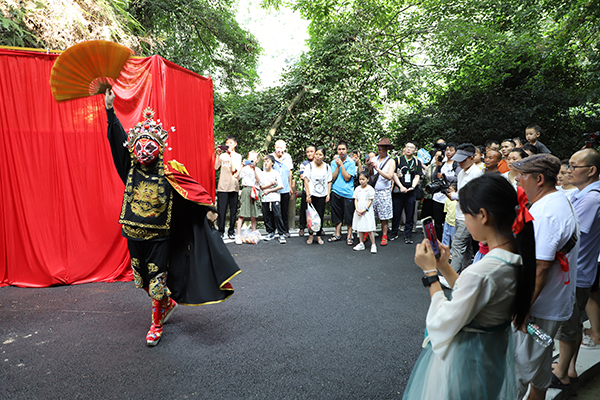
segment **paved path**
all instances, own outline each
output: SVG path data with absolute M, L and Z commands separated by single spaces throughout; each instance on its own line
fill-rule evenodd
M 387 399 L 400 398 L 420 349 L 429 295 L 420 282 L 422 273 L 413 263 L 414 245 L 405 245 L 403 240 L 391 242 L 374 256 L 367 251 L 355 252 L 343 242 L 307 246 L 304 238 L 292 237 L 285 246 L 273 241 L 250 245 L 227 244 L 243 271 L 232 282 L 236 290 L 232 298 L 221 304 L 198 307 L 180 307 L 166 325 L 163 339 L 155 349 L 146 347 L 144 337 L 150 323 L 150 301 L 143 291 L 134 288 L 133 283 L 101 283 L 33 289 L 0 287 L 0 399 L 138 399 L 161 398 L 184 399 Z M 422 240 L 418 232 L 414 239 Z
M 232 282 L 236 290 L 232 298 L 221 304 L 198 307 L 180 307 L 165 326 L 164 336 L 157 348 L 147 348 L 144 337 L 150 323 L 150 301 L 143 291 L 134 288 L 133 283 L 101 283 L 33 289 L 10 287 L 0 288 L 0 399 L 139 399 L 160 398 L 185 399 L 400 399 L 412 368 L 421 350 L 425 316 L 429 303 L 428 291 L 419 283 L 422 273 L 413 263 L 414 245 L 405 245 L 402 239 L 392 242 L 374 255 L 368 251 L 356 252 L 343 242 L 307 245 L 304 238 L 294 236 L 283 246 L 275 240 L 254 245 L 227 245 L 243 271 Z M 586 381 L 598 373 L 600 349 L 581 352 L 579 370 Z M 593 384 L 580 390 L 581 400 L 600 398 Z M 570 393 L 550 389 L 547 399 L 566 399 Z M 415 242 L 422 240 L 422 234 L 416 233 Z

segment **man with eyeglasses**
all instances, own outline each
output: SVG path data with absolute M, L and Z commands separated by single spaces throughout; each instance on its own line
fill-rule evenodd
M 576 298 L 571 318 L 561 323 L 556 338 L 559 342 L 560 348 L 560 354 L 557 366 L 553 372 L 555 378 L 550 387 L 561 389 L 569 388 L 572 380 L 578 377 L 575 366 L 577 359 L 579 347 L 582 341 L 582 327 L 580 316 L 586 308 L 596 278 L 598 266 L 597 262 L 600 251 L 600 183 L 599 179 L 600 167 L 600 155 L 595 149 L 585 149 L 575 153 L 569 160 L 567 180 L 578 189 L 573 192 L 570 199 L 579 219 L 580 225 L 580 245 L 577 263 Z M 588 316 L 591 321 L 598 321 L 598 315 L 592 312 Z
M 579 225 L 577 216 L 568 199 L 555 188 L 556 180 L 561 164 L 558 158 L 549 154 L 537 154 L 513 162 L 510 166 L 519 173 L 515 180 L 524 190 L 531 204 L 530 212 L 534 219 L 536 268 L 535 284 L 529 322 L 536 324 L 554 338 L 561 323 L 571 317 L 575 300 L 575 282 L 577 275 L 577 260 L 579 248 Z M 522 399 L 531 384 L 529 399 L 544 399 L 547 389 L 553 381 L 552 368 L 552 346 L 542 347 L 526 332 L 515 329 L 515 363 L 517 375 L 517 398 Z

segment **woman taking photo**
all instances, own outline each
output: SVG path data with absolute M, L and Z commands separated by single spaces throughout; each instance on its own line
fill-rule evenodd
M 436 260 L 431 245 L 427 239 L 416 247 L 415 262 L 424 272 L 423 284 L 429 287 L 431 302 L 426 319 L 426 336 L 423 350 L 414 367 L 403 398 L 408 399 L 514 399 L 516 391 L 513 334 L 510 326 L 511 320 L 518 329 L 525 324 L 535 283 L 535 246 L 532 219 L 525 205 L 527 200 L 521 188 L 519 196 L 506 179 L 497 174 L 488 174 L 471 181 L 461 189 L 460 206 L 465 215 L 465 222 L 474 239 L 488 242 L 491 251 L 482 259 L 464 270 L 460 276 L 448 265 L 449 248 L 438 243 L 441 256 Z M 438 281 L 438 270 L 453 288 L 451 300 L 446 298 Z

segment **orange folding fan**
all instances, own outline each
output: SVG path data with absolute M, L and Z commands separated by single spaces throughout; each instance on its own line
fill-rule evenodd
M 60 55 L 54 64 L 51 72 L 50 83 L 52 93 L 56 101 L 60 101 L 84 97 L 104 93 L 108 87 L 112 87 L 128 59 L 133 52 L 128 48 L 113 42 L 101 40 L 93 40 L 80 43 L 70 47 Z

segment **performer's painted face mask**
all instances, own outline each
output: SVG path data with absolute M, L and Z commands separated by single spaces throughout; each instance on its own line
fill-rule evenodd
M 155 140 L 147 138 L 141 138 L 136 141 L 134 149 L 134 153 L 137 159 L 142 165 L 147 166 L 151 164 L 158 158 L 160 150 L 160 146 Z

